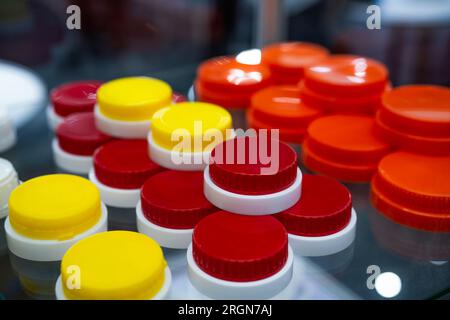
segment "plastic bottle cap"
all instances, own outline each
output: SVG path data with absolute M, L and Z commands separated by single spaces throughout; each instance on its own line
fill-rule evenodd
M 16 131 L 13 123 L 6 109 L 0 106 L 0 138 L 1 136 L 0 143 L 0 153 L 1 153 L 13 147 L 17 140 Z
M 187 102 L 188 100 L 186 96 L 177 92 L 173 92 L 172 97 L 172 101 L 174 104 L 182 102 Z
M 450 152 L 450 89 L 444 87 L 428 85 L 408 85 L 393 89 L 393 90 L 384 94 L 382 100 L 382 105 L 377 116 L 377 126 L 384 135 L 395 144 L 404 147 L 426 151 L 432 150 Z
M 145 77 L 129 77 L 127 78 L 122 78 L 111 81 L 104 84 L 99 88 L 97 95 L 99 109 L 104 116 L 112 119 L 124 121 L 135 121 L 150 120 L 155 111 L 172 104 L 172 88 L 165 82 L 157 79 Z
M 141 193 L 141 198 L 142 210 L 145 217 L 152 222 L 158 225 L 166 228 L 179 229 L 191 229 L 205 216 L 218 210 L 205 198 L 203 191 L 203 172 L 176 171 L 170 170 L 155 175 L 148 179 L 143 186 Z
M 260 195 L 274 193 L 286 189 L 294 183 L 297 177 L 297 156 L 294 150 L 286 144 L 277 140 L 266 139 L 255 136 L 242 136 L 223 142 L 214 148 L 211 154 L 211 163 L 209 166 L 209 175 L 214 184 L 227 191 L 240 194 L 253 195 Z M 266 174 L 264 170 L 270 170 Z
M 147 144 L 147 140 L 133 140 L 116 140 L 108 142 L 96 150 L 93 156 L 94 167 L 96 178 L 103 184 L 110 187 L 121 189 L 140 189 L 144 183 L 148 178 L 156 173 L 160 172 L 164 169 L 152 161 L 149 157 Z
M 71 238 L 91 228 L 99 221 L 101 213 L 101 205 L 99 191 L 89 180 L 76 176 L 61 174 L 54 174 L 31 179 L 18 186 L 11 194 L 9 201 L 9 217 L 11 225 L 16 232 L 28 238 L 48 240 L 62 240 Z
M 50 94 L 50 97 L 55 113 L 60 116 L 64 117 L 77 112 L 92 112 L 96 102 L 96 93 L 101 84 L 99 81 L 78 81 L 64 84 L 53 89 Z
M 303 99 L 304 103 L 311 107 L 315 107 L 328 112 L 339 113 L 358 113 L 373 114 L 379 107 L 381 103 L 381 93 L 379 93 L 358 97 L 349 96 L 345 97 L 340 97 L 332 96 L 329 94 L 318 93 L 306 87 L 303 80 L 299 86 L 301 99 Z M 387 83 L 385 91 L 391 90 L 391 86 Z
M 83 113 L 79 113 L 73 114 L 65 118 L 63 122 L 57 128 L 56 133 L 58 140 L 59 146 L 65 151 L 72 154 L 89 156 L 92 155 L 97 148 L 111 139 L 112 138 L 97 130 L 93 113 L 89 112 L 85 112 Z
M 68 250 L 62 259 L 61 268 L 61 277 L 64 294 L 68 299 L 74 300 L 78 299 L 89 300 L 99 299 L 103 300 L 122 299 L 151 299 L 161 290 L 165 281 L 165 270 L 167 265 L 160 247 L 154 240 L 142 234 L 126 231 L 111 231 L 96 234 L 79 241 Z M 72 284 L 76 269 L 80 271 L 80 288 L 71 288 L 66 284 Z
M 310 169 L 344 181 L 370 181 L 380 159 L 389 152 L 390 146 L 386 143 L 375 136 L 374 131 L 374 121 L 371 117 L 360 115 L 331 115 L 314 120 L 307 129 L 307 137 L 304 142 L 302 156 L 304 164 Z
M 194 260 L 201 270 L 214 277 L 225 280 L 239 282 L 255 281 L 269 277 L 280 270 L 286 262 L 288 254 L 288 247 L 287 232 L 281 223 L 271 216 L 253 216 L 237 215 L 224 211 L 209 215 L 199 222 L 194 230 L 192 247 Z
M 326 57 L 328 54 L 328 50 L 320 45 L 303 42 L 291 42 L 287 43 L 280 43 L 268 46 L 262 49 L 262 63 L 268 65 L 276 82 L 286 84 L 297 84 L 302 77 L 303 77 L 304 69 Z
M 201 152 L 214 146 L 210 141 L 211 134 L 220 134 L 220 139 L 225 139 L 227 136 L 227 130 L 232 128 L 232 118 L 228 111 L 221 107 L 212 104 L 200 102 L 182 102 L 162 109 L 156 112 L 152 119 L 151 132 L 153 140 L 157 145 L 167 150 L 171 151 L 182 143 L 186 148 L 182 148 L 184 152 Z M 190 142 L 186 144 L 183 143 L 185 138 L 189 138 Z
M 318 93 L 334 96 L 354 97 L 373 94 L 381 94 L 384 90 L 388 81 L 388 71 L 384 65 L 374 60 L 362 57 L 350 55 L 332 55 L 309 67 L 305 72 L 304 83 L 306 87 Z
M 270 83 L 270 72 L 268 68 L 260 64 L 246 64 L 240 63 L 233 57 L 218 57 L 203 62 L 198 69 L 197 74 L 197 79 L 195 84 L 195 88 L 197 96 L 200 100 L 226 106 L 230 108 L 241 108 L 248 107 L 251 94 L 264 87 Z
M 287 142 L 296 143 L 301 143 L 304 137 L 308 124 L 317 117 L 321 115 L 321 110 L 310 107 L 304 103 L 300 97 L 300 93 L 298 88 L 294 86 L 271 86 L 257 92 L 252 96 L 250 109 L 247 114 L 249 126 L 256 129 L 280 129 L 280 139 Z
M 393 220 L 401 224 L 407 225 L 418 229 L 434 231 L 450 231 L 450 156 L 429 156 L 401 151 L 397 151 L 383 158 L 380 162 L 377 173 L 372 182 L 372 197 L 375 207 Z
M 347 188 L 336 180 L 324 176 L 304 174 L 302 184 L 302 195 L 300 200 L 292 207 L 274 216 L 280 220 L 287 229 L 288 233 L 302 236 L 313 237 L 319 237 L 337 233 L 347 226 L 350 220 L 352 207 L 352 200 L 351 195 Z
M 11 163 L 5 159 L 0 158 L 0 219 L 6 216 L 7 214 L 8 200 L 11 192 L 17 187 L 19 183 L 16 171 Z

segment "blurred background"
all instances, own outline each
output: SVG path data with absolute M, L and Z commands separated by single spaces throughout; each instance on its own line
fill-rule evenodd
M 450 0 L 391 0 L 369 1 L 342 0 L 77 0 L 0 0 L 0 107 L 8 107 L 12 113 L 22 110 L 27 121 L 15 121 L 19 128 L 17 146 L 1 156 L 13 161 L 22 180 L 52 171 L 51 135 L 46 124 L 44 109 L 49 89 L 64 82 L 91 79 L 103 80 L 132 75 L 146 75 L 162 79 L 170 83 L 175 91 L 186 93 L 193 81 L 197 67 L 201 61 L 214 56 L 231 54 L 277 41 L 308 41 L 324 45 L 333 53 L 350 53 L 378 59 L 388 66 L 393 86 L 411 83 L 450 85 Z M 357 186 L 352 189 L 356 206 L 368 213 L 360 215 L 354 255 L 346 265 L 332 272 L 334 279 L 360 297 L 380 299 L 384 297 L 366 286 L 366 267 L 375 262 L 401 276 L 404 286 L 397 298 L 429 299 L 434 298 L 448 298 L 450 290 L 450 267 L 446 260 L 434 260 L 436 251 L 440 256 L 450 256 L 448 237 L 438 240 L 435 235 L 402 235 L 406 243 L 399 243 L 397 227 L 370 215 L 372 210 L 367 198 L 368 186 Z M 24 298 L 30 296 L 22 291 L 7 255 L 0 250 L 0 298 Z M 369 30 L 366 25 L 368 5 L 379 4 L 381 11 L 381 29 Z M 81 30 L 69 30 L 65 22 L 70 15 L 66 11 L 71 4 L 81 8 Z M 388 231 L 394 237 L 384 237 Z

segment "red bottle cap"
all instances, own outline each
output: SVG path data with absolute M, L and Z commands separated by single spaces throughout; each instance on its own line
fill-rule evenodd
M 417 151 L 450 154 L 450 89 L 444 87 L 428 85 L 407 85 L 395 89 L 384 94 L 382 100 L 382 105 L 377 115 L 377 132 L 397 146 Z
M 178 171 L 168 170 L 157 174 L 149 178 L 144 184 L 141 193 L 141 201 L 143 214 L 149 221 L 160 226 L 173 229 L 192 229 L 205 216 L 218 210 L 205 197 L 203 193 L 203 172 Z
M 300 95 L 305 104 L 328 112 L 339 113 L 359 113 L 372 114 L 380 107 L 381 101 L 381 93 L 379 93 L 372 95 L 357 97 L 338 97 L 322 94 L 311 90 L 304 85 L 304 80 L 299 85 Z M 385 91 L 389 91 L 391 88 L 389 84 L 385 87 Z
M 247 117 L 250 127 L 257 129 L 280 129 L 280 139 L 287 142 L 294 143 L 301 143 L 306 132 L 306 129 L 310 122 L 322 114 L 319 109 L 310 107 L 304 103 L 300 96 L 299 89 L 295 86 L 271 86 L 257 92 L 252 96 L 250 108 L 247 113 Z
M 155 163 L 149 158 L 147 140 L 141 140 L 116 140 L 106 143 L 95 151 L 93 158 L 95 173 L 98 180 L 105 185 L 115 188 L 124 189 L 140 189 L 146 180 L 153 175 L 164 170 L 164 169 Z
M 176 104 L 177 103 L 184 102 L 188 101 L 187 97 L 179 93 L 175 92 L 173 92 L 172 97 L 172 102 Z
M 65 151 L 72 154 L 84 156 L 91 156 L 97 148 L 113 138 L 97 130 L 93 113 L 89 112 L 84 112 L 82 113 L 78 113 L 72 114 L 65 118 L 63 122 L 57 127 L 56 134 L 60 148 Z
M 201 64 L 197 71 L 197 78 L 195 84 L 195 90 L 198 100 L 225 106 L 231 108 L 243 108 L 248 107 L 251 95 L 258 90 L 268 85 L 271 81 L 269 68 L 259 64 L 253 65 L 240 63 L 233 57 L 218 57 L 206 61 Z
M 318 63 L 310 67 L 305 71 L 304 84 L 307 88 L 319 94 L 337 97 L 357 97 L 377 94 L 381 94 L 384 91 L 388 81 L 388 71 L 384 65 L 374 60 L 362 57 L 350 55 L 331 55 Z
M 242 282 L 254 281 L 267 278 L 275 274 L 282 269 L 288 258 L 288 243 L 287 232 L 281 223 L 271 216 L 252 216 L 238 215 L 222 211 L 210 215 L 199 222 L 194 230 L 192 244 L 193 256 L 196 263 L 202 270 L 213 277 L 229 281 Z
M 211 163 L 209 166 L 209 173 L 212 181 L 221 188 L 230 192 L 249 195 L 258 195 L 275 193 L 286 189 L 294 183 L 297 176 L 297 156 L 294 150 L 285 143 L 265 137 L 259 136 L 243 136 L 228 140 L 216 146 L 211 153 Z
M 96 92 L 102 83 L 98 81 L 78 81 L 61 85 L 53 89 L 50 94 L 50 97 L 55 113 L 63 117 L 73 113 L 82 112 L 92 112 L 96 102 Z
M 304 174 L 302 181 L 302 195 L 300 200 L 292 207 L 274 216 L 281 221 L 289 233 L 295 235 L 311 237 L 325 236 L 339 232 L 347 226 L 351 217 L 352 201 L 351 195 L 347 188 L 336 180 L 328 177 L 316 175 Z
M 305 67 L 306 68 L 326 57 L 329 53 L 327 49 L 317 44 L 302 42 L 291 42 L 287 43 L 280 43 L 268 46 L 262 49 L 262 62 L 268 66 L 276 83 L 296 85 L 303 76 Z
M 372 199 L 375 207 L 396 222 L 419 229 L 434 231 L 450 231 L 450 156 L 431 156 L 400 151 L 390 154 L 381 160 L 376 174 L 372 182 Z
M 378 138 L 374 133 L 374 119 L 368 116 L 358 115 L 331 115 L 314 120 L 307 129 L 307 136 L 303 144 L 303 148 L 302 159 L 306 167 L 313 171 L 322 173 L 340 180 L 355 182 L 365 182 L 369 181 L 376 170 L 379 160 L 390 151 L 390 145 Z

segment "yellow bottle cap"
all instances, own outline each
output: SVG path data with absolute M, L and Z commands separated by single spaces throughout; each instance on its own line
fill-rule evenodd
M 76 176 L 64 174 L 55 174 L 33 178 L 18 186 L 11 194 L 9 201 L 9 217 L 11 225 L 16 232 L 22 235 L 33 239 L 50 240 L 64 240 L 69 239 L 93 227 L 99 220 L 101 216 L 101 205 L 99 192 L 95 185 L 87 179 Z
M 105 116 L 112 119 L 124 121 L 137 121 L 150 120 L 155 111 L 172 104 L 172 88 L 165 82 L 157 79 L 145 77 L 129 77 L 113 80 L 102 85 L 97 92 L 97 100 L 100 112 Z
M 229 138 L 229 132 L 232 127 L 232 119 L 230 113 L 225 109 L 219 106 L 212 104 L 200 102 L 183 102 L 161 109 L 154 114 L 151 125 L 152 136 L 155 143 L 161 147 L 168 150 L 173 150 L 182 144 L 187 143 L 182 149 L 191 152 L 199 152 L 208 150 L 224 140 Z
M 160 246 L 152 239 L 142 234 L 128 231 L 111 231 L 96 234 L 80 240 L 67 251 L 62 260 L 61 267 L 61 282 L 65 296 L 69 299 L 81 299 L 85 300 L 104 299 L 110 300 L 115 299 L 150 299 L 155 296 L 162 287 L 165 280 L 165 269 L 167 265 Z

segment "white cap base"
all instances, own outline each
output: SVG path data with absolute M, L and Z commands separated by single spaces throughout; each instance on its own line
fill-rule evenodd
M 103 232 L 107 230 L 107 211 L 106 207 L 102 202 L 102 212 L 99 221 L 94 226 L 70 239 L 60 241 L 58 240 L 45 240 L 29 238 L 18 233 L 14 230 L 10 223 L 9 218 L 5 219 L 5 232 L 9 250 L 18 257 L 33 261 L 57 261 L 61 260 L 66 251 L 74 244 L 78 241 L 93 234 Z
M 8 160 L 0 158 L 0 219 L 6 217 L 8 213 L 8 202 L 11 192 L 18 186 L 20 182 L 19 182 L 17 174 L 12 164 Z
M 325 236 L 315 237 L 308 237 L 288 234 L 289 242 L 295 254 L 301 256 L 315 257 L 331 255 L 339 252 L 345 249 L 351 245 L 355 239 L 357 216 L 356 212 L 352 207 L 351 217 L 347 226 L 337 233 Z
M 92 161 L 92 156 L 84 156 L 71 154 L 61 149 L 56 138 L 52 142 L 52 147 L 54 159 L 55 162 L 58 167 L 67 172 L 77 174 L 87 175 L 92 167 L 93 159 Z
M 249 299 L 269 299 L 279 294 L 288 285 L 292 278 L 293 272 L 293 261 L 294 261 L 292 249 L 288 247 L 288 257 L 286 263 L 280 271 L 273 275 L 267 278 L 255 281 L 247 282 L 236 282 L 223 280 L 213 277 L 200 269 L 193 258 L 192 245 L 190 245 L 187 252 L 188 272 L 189 279 L 193 286 L 201 293 L 213 299 L 236 299 L 236 298 L 248 300 Z
M 47 122 L 49 127 L 52 131 L 56 131 L 56 129 L 60 123 L 61 124 L 64 120 L 64 117 L 61 116 L 55 113 L 53 106 L 49 105 L 46 109 Z
M 138 121 L 123 121 L 109 118 L 102 114 L 99 109 L 97 104 L 94 109 L 94 113 L 96 125 L 98 129 L 104 133 L 109 135 L 113 137 L 127 139 L 145 139 L 147 136 L 150 129 L 150 120 Z
M 165 267 L 164 273 L 165 279 L 162 287 L 158 293 L 153 297 L 149 300 L 163 300 L 168 298 L 170 292 L 170 288 L 172 280 L 172 276 L 169 267 Z M 57 300 L 68 300 L 64 292 L 62 285 L 61 275 L 60 275 L 57 280 L 55 286 L 55 295 Z
M 91 168 L 88 175 L 89 176 L 89 180 L 95 184 L 99 190 L 102 201 L 107 205 L 112 207 L 125 208 L 135 208 L 140 199 L 140 189 L 120 189 L 107 186 L 100 182 L 97 178 L 95 174 L 94 168 Z
M 141 206 L 141 202 L 139 202 L 136 207 L 137 224 L 137 228 L 139 232 L 144 234 L 150 237 L 159 243 L 163 247 L 174 249 L 187 249 L 189 246 L 192 240 L 193 229 L 172 229 L 159 226 L 153 223 L 146 218 L 143 213 Z
M 206 198 L 213 204 L 220 209 L 235 213 L 246 215 L 267 215 L 281 212 L 293 206 L 299 201 L 301 194 L 301 190 L 302 174 L 299 168 L 297 168 L 297 176 L 293 184 L 286 189 L 276 193 L 260 195 L 244 195 L 230 192 L 219 187 L 213 182 L 209 174 L 209 167 L 207 167 L 204 172 L 204 193 Z

